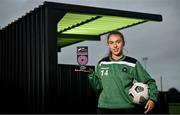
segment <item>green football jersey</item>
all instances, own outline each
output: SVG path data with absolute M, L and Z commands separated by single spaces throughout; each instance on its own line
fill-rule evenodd
M 114 60 L 110 57 L 106 57 L 101 60 L 98 64 L 96 70 L 96 72 L 92 71 L 90 72 L 89 77 L 90 83 L 91 85 L 96 91 L 101 90 L 100 97 L 99 95 L 98 107 L 101 108 L 117 109 L 120 108 L 132 108 L 135 106 L 131 99 L 129 98 L 128 93 L 133 84 L 133 81 L 136 80 L 137 82 L 141 82 L 147 84 L 149 87 L 149 98 L 155 102 L 157 101 L 158 94 L 158 90 L 154 78 L 153 80 L 150 76 L 142 66 L 139 61 L 131 57 L 125 56 L 124 56 L 119 60 Z

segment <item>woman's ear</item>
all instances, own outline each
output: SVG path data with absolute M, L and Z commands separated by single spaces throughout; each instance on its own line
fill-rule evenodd
M 123 46 L 125 46 L 125 41 L 123 41 Z

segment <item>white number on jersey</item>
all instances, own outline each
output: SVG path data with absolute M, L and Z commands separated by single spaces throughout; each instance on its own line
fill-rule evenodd
M 108 70 L 101 70 L 101 76 L 107 76 L 108 74 Z

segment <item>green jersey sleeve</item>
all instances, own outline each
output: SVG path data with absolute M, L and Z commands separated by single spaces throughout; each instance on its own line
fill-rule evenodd
M 90 85 L 91 85 L 93 89 L 97 92 L 101 90 L 102 90 L 102 88 L 101 79 L 100 79 L 98 70 L 99 66 L 98 65 L 96 71 L 91 70 L 88 76 L 89 78 Z
M 135 80 L 138 80 L 136 81 L 141 82 L 147 84 L 149 88 L 149 96 L 152 101 L 157 102 L 158 97 L 158 93 L 159 93 L 154 79 L 151 78 L 151 77 L 143 67 L 140 63 L 140 62 L 137 61 L 136 64 L 134 73 L 135 75 L 134 74 Z

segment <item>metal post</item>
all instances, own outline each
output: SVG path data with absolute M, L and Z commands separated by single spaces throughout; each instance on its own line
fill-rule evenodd
M 145 71 L 147 69 L 147 65 L 148 57 L 143 57 L 142 60 L 143 60 Z
M 160 79 L 161 91 L 163 91 L 163 87 L 162 80 L 162 76 L 160 76 Z

